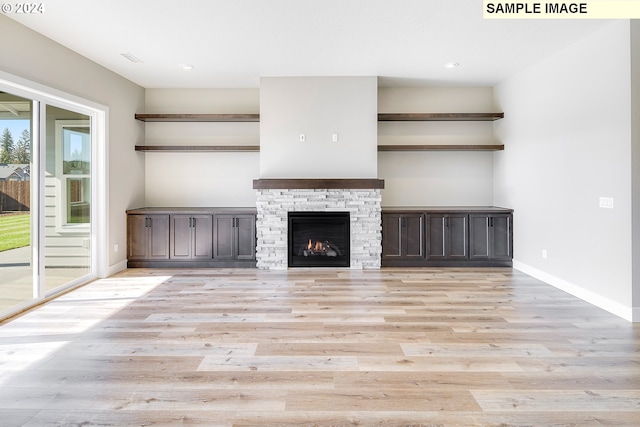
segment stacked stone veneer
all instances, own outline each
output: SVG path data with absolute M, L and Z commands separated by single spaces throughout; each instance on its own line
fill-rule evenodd
M 379 189 L 319 189 L 297 190 L 268 189 L 266 190 L 257 190 L 257 267 L 263 269 L 288 269 L 288 212 L 313 211 L 321 212 L 332 211 L 350 212 L 350 268 L 380 268 L 382 248 L 381 217 L 381 194 Z

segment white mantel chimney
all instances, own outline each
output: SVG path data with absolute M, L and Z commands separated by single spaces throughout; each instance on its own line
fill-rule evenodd
M 260 178 L 377 178 L 377 118 L 378 108 L 377 77 L 261 77 L 260 95 Z

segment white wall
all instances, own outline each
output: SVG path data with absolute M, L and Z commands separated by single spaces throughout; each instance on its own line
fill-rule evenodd
M 123 267 L 126 259 L 126 209 L 143 205 L 144 201 L 144 158 L 133 150 L 134 145 L 143 143 L 144 129 L 141 123 L 134 120 L 134 114 L 143 110 L 144 100 L 144 89 L 68 49 L 0 14 L 0 70 L 109 107 L 108 150 L 110 161 L 108 174 L 110 195 L 109 196 L 108 241 L 109 264 L 113 271 Z M 119 243 L 120 251 L 114 252 L 114 243 Z
M 477 151 L 414 151 L 410 152 L 380 152 L 378 158 L 378 177 L 385 180 L 385 188 L 382 192 L 383 206 L 489 205 L 493 204 L 493 157 L 491 152 Z M 379 87 L 378 108 L 380 113 L 445 113 L 496 112 L 493 103 L 493 90 L 489 87 L 425 87 L 397 88 Z M 493 133 L 493 122 L 379 122 L 378 127 L 378 145 L 415 144 L 419 145 L 462 144 L 499 144 Z
M 495 112 L 492 87 L 375 88 L 374 78 L 264 78 L 267 87 L 256 89 L 147 89 L 145 108 L 146 113 L 261 113 L 261 123 L 146 123 L 146 145 L 261 145 L 261 153 L 146 153 L 146 206 L 255 206 L 255 192 L 252 188 L 252 180 L 260 177 L 261 167 L 269 171 L 268 177 L 377 177 L 384 179 L 383 206 L 450 205 L 491 205 L 493 201 L 493 156 L 491 152 L 376 152 L 371 137 L 351 138 L 358 131 L 352 119 L 361 108 L 350 105 L 358 101 L 356 91 L 364 92 L 365 101 L 378 91 L 375 108 L 366 107 L 366 127 L 375 123 L 375 127 L 363 132 L 378 132 L 378 144 L 499 144 L 493 133 L 493 122 L 431 122 L 377 123 L 377 111 L 384 112 Z M 306 107 L 296 104 L 296 110 L 314 111 L 308 118 L 298 111 L 289 114 L 304 121 L 304 125 L 298 126 L 285 110 L 279 110 L 285 93 L 296 99 L 304 99 L 300 85 L 316 94 Z M 335 104 L 348 104 L 334 100 L 333 84 L 350 99 L 348 111 L 331 108 Z M 319 135 L 328 136 L 334 130 L 339 133 L 339 143 L 318 142 Z M 294 141 L 285 144 L 280 136 L 271 138 L 267 135 L 271 127 L 277 127 L 273 134 L 290 136 Z M 307 143 L 297 141 L 299 130 L 305 128 Z M 273 112 L 283 120 L 276 126 L 269 118 Z M 265 100 L 265 93 L 272 93 L 273 103 Z M 377 156 L 377 162 L 364 162 L 372 156 Z M 346 83 L 350 91 L 343 90 Z
M 146 161 L 145 186 L 145 205 L 152 207 L 166 206 L 187 207 L 225 206 L 242 207 L 256 207 L 256 194 L 251 182 L 259 177 L 259 152 L 199 152 L 195 153 L 179 152 L 145 152 L 144 156 Z M 259 113 L 259 89 L 146 89 L 145 113 Z M 259 145 L 259 122 L 223 123 L 201 123 L 197 122 L 179 123 L 164 123 L 146 122 L 146 145 Z
M 260 91 L 260 145 L 260 178 L 377 178 L 377 149 L 376 145 L 377 123 L 377 77 L 262 77 Z M 332 142 L 332 133 L 338 133 L 338 142 Z M 306 142 L 300 142 L 299 134 L 305 134 Z
M 496 105 L 505 112 L 505 119 L 495 122 L 496 135 L 505 143 L 505 150 L 494 154 L 494 203 L 514 208 L 514 266 L 629 319 L 631 310 L 631 169 L 630 61 L 629 20 L 614 23 L 501 83 L 494 90 Z M 599 209 L 600 196 L 614 197 L 614 209 Z M 548 258 L 542 259 L 542 250 L 547 250 Z

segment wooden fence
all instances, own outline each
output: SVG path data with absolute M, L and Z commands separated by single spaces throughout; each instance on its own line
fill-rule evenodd
M 0 181 L 0 213 L 14 211 L 30 211 L 30 181 Z

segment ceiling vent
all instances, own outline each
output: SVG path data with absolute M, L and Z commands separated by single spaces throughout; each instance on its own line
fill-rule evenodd
M 130 61 L 134 63 L 140 63 L 144 62 L 132 54 L 128 52 L 124 53 L 121 53 L 122 56 Z

